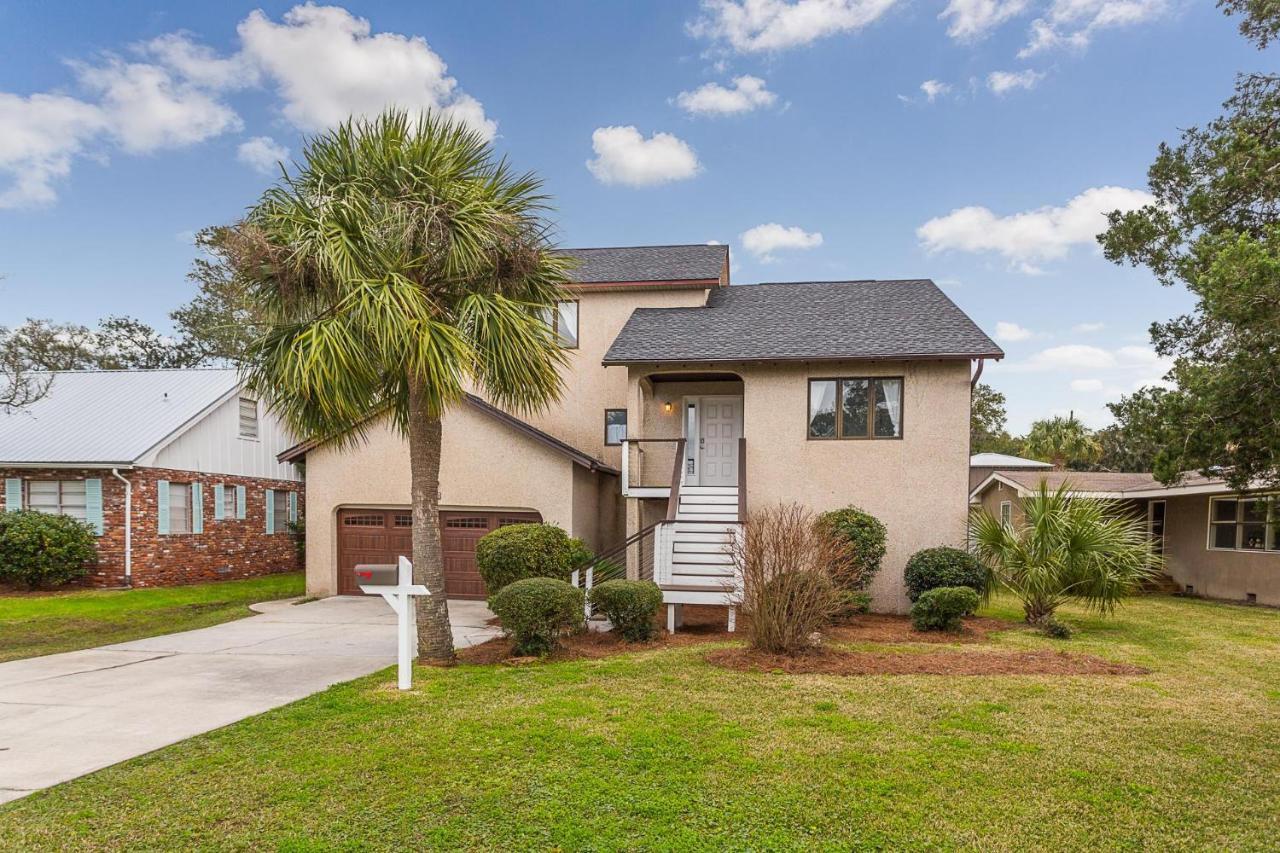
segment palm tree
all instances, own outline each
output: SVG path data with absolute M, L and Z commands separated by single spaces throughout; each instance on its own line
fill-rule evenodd
M 1064 469 L 1068 462 L 1076 461 L 1090 463 L 1095 462 L 1101 456 L 1102 448 L 1092 432 L 1072 416 L 1066 417 L 1059 416 L 1034 422 L 1025 439 L 1025 448 L 1033 455 L 1050 461 L 1056 469 Z
M 390 111 L 371 121 L 353 120 L 307 141 L 302 156 L 234 227 L 228 242 L 228 258 L 260 307 L 266 332 L 251 345 L 244 370 L 248 381 L 299 434 L 355 444 L 362 440 L 373 416 L 386 416 L 408 438 L 411 481 L 414 575 L 432 594 L 418 599 L 419 655 L 445 663 L 453 659 L 437 521 L 442 417 L 473 386 L 501 407 L 525 412 L 540 409 L 559 395 L 562 353 L 544 318 L 562 296 L 567 262 L 549 249 L 540 180 L 530 175 L 515 175 L 482 138 L 463 126 L 432 116 L 414 120 L 401 111 Z
M 1144 521 L 1115 501 L 1072 495 L 1066 482 L 1053 492 L 1042 482 L 1037 492 L 1021 500 L 1023 523 L 1017 527 L 1005 524 L 984 509 L 974 509 L 970 522 L 977 555 L 989 572 L 992 581 L 1008 589 L 1022 601 L 1027 622 L 1036 623 L 1051 617 L 1059 606 L 1069 599 L 1082 601 L 1089 609 L 1110 614 L 1122 598 L 1132 593 L 1157 573 L 1161 561 L 1148 540 Z

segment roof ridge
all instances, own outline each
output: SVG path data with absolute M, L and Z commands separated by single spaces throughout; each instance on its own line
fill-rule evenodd
M 715 248 L 728 250 L 728 243 L 677 243 L 675 244 L 650 244 L 638 245 L 602 246 L 557 247 L 555 251 L 588 251 L 603 250 L 637 249 L 686 248 L 698 247 L 703 248 Z
M 875 284 L 918 283 L 927 282 L 938 286 L 929 278 L 899 278 L 895 279 L 839 279 L 819 280 L 779 281 L 744 283 L 740 283 L 730 286 L 741 287 L 799 286 L 812 285 L 851 284 Z

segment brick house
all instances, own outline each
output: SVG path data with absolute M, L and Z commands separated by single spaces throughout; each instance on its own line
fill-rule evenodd
M 245 392 L 236 371 L 227 369 L 188 369 L 184 370 L 62 372 L 53 374 L 47 396 L 21 411 L 0 415 L 0 510 L 28 509 L 68 515 L 85 521 L 98 533 L 98 559 L 85 581 L 94 587 L 158 586 L 254 576 L 301 568 L 294 525 L 301 520 L 303 494 L 300 467 L 275 459 L 293 440 L 260 400 Z

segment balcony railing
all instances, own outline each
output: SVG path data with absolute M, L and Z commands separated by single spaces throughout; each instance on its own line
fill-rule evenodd
M 686 443 L 684 438 L 629 438 L 623 440 L 622 469 L 622 488 L 624 496 L 639 497 L 671 497 L 673 488 L 677 488 L 683 474 Z

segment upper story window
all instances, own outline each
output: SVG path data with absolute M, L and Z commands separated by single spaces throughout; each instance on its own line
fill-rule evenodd
M 52 514 L 65 515 L 81 521 L 86 521 L 86 483 L 82 480 L 30 480 L 27 484 L 27 506 L 32 510 Z
M 1208 548 L 1218 550 L 1268 551 L 1280 552 L 1280 500 L 1275 496 L 1259 496 L 1246 498 L 1211 498 L 1210 503 Z
M 259 435 L 258 403 L 256 399 L 241 396 L 239 400 L 239 434 L 241 438 L 257 439 Z
M 627 409 L 605 409 L 605 445 L 620 445 L 627 437 Z
M 579 303 L 575 301 L 561 301 L 556 304 L 555 310 L 547 310 L 547 322 L 556 334 L 559 345 L 565 348 L 577 348 L 579 344 Z
M 903 378 L 899 377 L 874 377 L 870 378 L 842 378 L 809 380 L 808 438 L 815 439 L 896 439 L 902 437 Z

